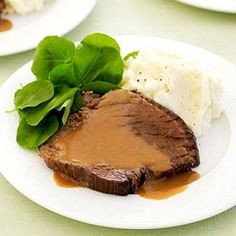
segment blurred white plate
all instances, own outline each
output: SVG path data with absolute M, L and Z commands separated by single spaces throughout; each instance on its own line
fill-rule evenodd
M 66 188 L 58 187 L 53 180 L 52 173 L 36 153 L 19 147 L 15 141 L 18 118 L 17 113 L 6 113 L 5 110 L 10 110 L 14 107 L 13 102 L 14 93 L 20 86 L 34 79 L 30 70 L 31 62 L 28 63 L 11 76 L 0 89 L 0 136 L 0 170 L 4 177 L 17 189 L 31 200 L 52 211 L 76 220 L 98 225 L 111 227 L 139 229 L 144 228 L 159 228 L 180 225 L 195 222 L 218 214 L 234 206 L 236 202 L 236 144 L 236 82 L 235 78 L 236 72 L 236 67 L 223 59 L 204 50 L 184 43 L 157 38 L 128 36 L 116 37 L 120 44 L 123 55 L 131 51 L 143 48 L 159 48 L 179 52 L 198 62 L 200 66 L 221 79 L 225 90 L 225 113 L 220 119 L 214 122 L 212 126 L 203 137 L 198 140 L 200 152 L 201 164 L 196 170 L 201 174 L 201 178 L 189 186 L 186 191 L 167 199 L 158 201 L 145 199 L 137 195 L 131 195 L 123 197 L 105 194 L 85 188 Z
M 192 6 L 194 6 L 206 9 L 215 11 L 232 13 L 236 13 L 236 1 L 234 0 L 175 0 Z
M 30 49 L 35 48 L 41 39 L 48 35 L 63 35 L 70 31 L 84 20 L 93 8 L 97 0 L 54 0 L 45 5 L 42 10 L 23 16 L 13 15 L 9 15 L 3 18 L 9 19 L 13 23 L 13 27 L 11 30 L 4 32 L 0 32 L 0 56 L 8 55 L 25 51 Z

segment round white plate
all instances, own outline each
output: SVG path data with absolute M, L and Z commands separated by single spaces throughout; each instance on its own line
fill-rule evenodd
M 76 220 L 98 225 L 111 227 L 137 229 L 170 227 L 189 223 L 205 219 L 224 211 L 234 206 L 236 202 L 236 144 L 236 82 L 235 78 L 236 72 L 236 67 L 223 59 L 206 51 L 196 47 L 182 43 L 158 38 L 127 36 L 116 38 L 120 44 L 123 55 L 131 51 L 143 48 L 159 48 L 179 52 L 198 62 L 200 66 L 221 79 L 225 90 L 225 112 L 221 118 L 214 122 L 212 126 L 202 138 L 198 139 L 201 161 L 200 167 L 196 169 L 201 175 L 200 179 L 189 186 L 184 192 L 165 200 L 158 201 L 145 199 L 137 195 L 131 195 L 123 197 L 105 194 L 85 188 L 66 188 L 58 187 L 53 180 L 52 173 L 35 152 L 20 148 L 15 141 L 18 118 L 17 114 L 4 112 L 14 108 L 13 103 L 14 92 L 21 86 L 34 79 L 30 71 L 31 61 L 13 74 L 0 89 L 0 161 L 0 170 L 3 175 L 13 186 L 30 199 L 49 210 Z
M 4 32 L 0 32 L 0 56 L 8 55 L 12 54 L 17 53 L 35 48 L 41 39 L 48 35 L 63 35 L 70 31 L 77 25 L 81 23 L 87 16 L 93 8 L 97 0 L 53 0 L 48 3 L 45 6 L 42 10 L 23 16 L 13 15 L 9 15 L 3 18 L 9 19 L 13 23 L 13 27 L 11 30 Z
M 197 7 L 206 9 L 215 11 L 232 13 L 236 13 L 236 1 L 234 0 L 175 0 L 184 3 L 188 5 L 195 6 Z

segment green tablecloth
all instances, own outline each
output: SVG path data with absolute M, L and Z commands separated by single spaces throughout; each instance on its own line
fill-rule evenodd
M 66 36 L 70 39 L 76 41 L 80 39 L 85 35 L 94 32 L 102 32 L 115 35 L 120 34 L 125 35 L 129 34 L 144 35 L 163 37 L 178 40 L 197 45 L 221 56 L 236 64 L 236 14 L 229 14 L 217 13 L 198 9 L 183 5 L 174 1 L 166 0 L 99 0 L 93 11 L 85 21 Z M 213 218 L 200 222 L 184 226 L 166 229 L 154 230 L 126 230 L 112 229 L 94 226 L 74 221 L 48 211 L 29 200 L 17 191 L 0 175 L 0 236 L 25 235 L 41 235 L 45 236 L 50 235 L 114 235 L 158 235 L 165 236 L 173 235 L 177 236 L 192 235 L 236 235 L 236 207 Z M 0 83 L 2 83 L 19 67 L 32 58 L 33 51 L 5 57 L 0 57 Z

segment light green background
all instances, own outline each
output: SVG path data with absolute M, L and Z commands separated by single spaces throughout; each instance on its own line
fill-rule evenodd
M 197 45 L 221 56 L 236 64 L 236 15 L 211 12 L 183 5 L 174 1 L 168 0 L 98 0 L 97 4 L 92 12 L 85 21 L 66 36 L 70 39 L 76 41 L 80 39 L 87 34 L 94 32 L 103 32 L 109 34 L 120 34 L 125 35 L 130 34 L 156 36 L 178 40 Z M 236 208 L 233 208 L 213 218 L 200 222 L 184 226 L 166 229 L 154 230 L 126 230 L 112 229 L 94 226 L 74 221 L 48 211 L 29 200 L 18 192 L 0 175 L 0 236 L 11 236 L 18 235 L 22 236 L 35 235 L 51 236 L 72 235 L 133 235 L 188 236 L 195 235 L 199 236 L 206 235 L 236 235 Z M 33 51 L 5 57 L 0 57 L 0 83 L 2 83 L 19 67 L 32 58 Z

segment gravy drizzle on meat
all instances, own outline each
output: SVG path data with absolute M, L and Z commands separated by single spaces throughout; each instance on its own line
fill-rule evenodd
M 46 161 L 47 166 L 68 179 L 82 186 L 85 186 L 101 192 L 122 195 L 126 195 L 130 193 L 136 193 L 143 184 L 151 179 L 158 179 L 184 173 L 199 165 L 199 155 L 196 142 L 194 135 L 181 118 L 166 108 L 155 102 L 139 94 L 122 90 L 116 90 L 108 93 L 101 97 L 88 91 L 84 96 L 84 107 L 77 113 L 70 115 L 66 125 L 44 144 L 40 148 L 39 152 L 41 157 Z
M 117 90 L 104 96 L 104 97 L 99 104 L 97 109 L 92 112 L 81 127 L 79 127 L 58 140 L 56 144 L 63 150 L 62 155 L 62 160 L 75 162 L 78 161 L 86 165 L 106 164 L 118 169 L 129 169 L 134 168 L 147 167 L 154 172 L 163 172 L 171 169 L 171 163 L 168 157 L 157 147 L 144 142 L 142 138 L 135 134 L 129 127 L 132 126 L 132 115 L 139 104 L 134 97 L 130 95 L 127 91 Z

